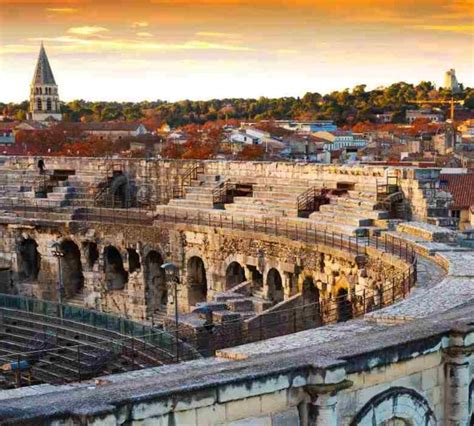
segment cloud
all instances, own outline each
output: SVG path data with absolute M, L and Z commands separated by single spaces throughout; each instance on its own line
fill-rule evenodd
M 149 26 L 149 23 L 145 21 L 136 21 L 138 22 L 134 22 L 132 25 L 133 28 L 145 28 Z
M 232 33 L 218 32 L 206 31 L 196 32 L 197 37 L 198 36 L 206 37 L 219 38 L 235 38 L 241 36 L 238 34 Z
M 0 55 L 5 54 L 5 55 L 10 54 L 36 53 L 38 51 L 38 47 L 36 44 L 35 46 L 22 44 L 10 44 L 6 45 L 0 45 Z
M 414 25 L 413 28 L 425 30 L 437 31 L 448 32 L 460 33 L 464 34 L 473 35 L 474 33 L 474 25 L 469 25 Z
M 110 31 L 106 28 L 98 26 L 82 26 L 80 27 L 72 27 L 68 29 L 68 33 L 76 35 L 81 35 L 86 36 L 93 35 L 104 32 Z
M 62 14 L 67 14 L 74 13 L 78 11 L 78 9 L 74 8 L 70 8 L 62 7 L 60 8 L 46 8 L 45 10 L 48 12 Z
M 121 51 L 128 50 L 136 52 L 167 51 L 204 50 L 241 51 L 253 51 L 254 49 L 244 46 L 240 46 L 223 43 L 212 43 L 200 40 L 191 40 L 180 43 L 158 43 L 139 40 L 115 39 L 117 40 L 107 39 L 95 39 L 76 37 L 67 35 L 56 37 L 30 38 L 29 41 L 44 41 L 62 44 L 58 49 L 59 50 L 70 52 L 89 52 L 93 53 L 106 52 L 118 50 Z
M 148 32 L 138 32 L 135 34 L 139 37 L 147 38 L 152 37 L 153 37 L 153 34 L 152 34 Z

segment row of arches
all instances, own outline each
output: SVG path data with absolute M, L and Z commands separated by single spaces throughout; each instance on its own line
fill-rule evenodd
M 35 94 L 38 95 L 53 95 L 57 94 L 57 88 L 46 87 L 45 86 L 44 91 L 42 87 L 36 87 L 35 90 Z
M 60 272 L 66 298 L 73 297 L 82 292 L 84 285 L 83 261 L 88 270 L 92 270 L 99 258 L 99 252 L 96 242 L 84 242 L 82 247 L 85 259 L 82 259 L 81 250 L 75 242 L 69 239 L 63 239 L 59 245 L 59 249 L 62 254 L 60 261 Z M 107 290 L 119 290 L 124 289 L 129 279 L 129 275 L 141 269 L 140 258 L 136 250 L 132 248 L 127 248 L 128 266 L 126 271 L 122 255 L 116 247 L 109 245 L 103 249 L 103 269 Z M 145 288 L 148 301 L 153 309 L 161 309 L 166 306 L 167 294 L 164 272 L 161 267 L 164 262 L 160 252 L 151 249 L 147 254 L 144 260 L 144 268 Z M 38 243 L 33 238 L 27 238 L 20 241 L 17 248 L 18 272 L 18 281 L 23 282 L 36 282 L 41 269 L 41 256 L 38 250 Z
M 37 98 L 36 101 L 36 109 L 39 111 L 44 111 L 42 110 L 49 111 L 53 111 L 53 102 L 51 98 L 47 98 L 45 102 L 43 102 L 41 98 Z M 54 106 L 54 110 L 57 110 L 57 104 L 55 101 Z
M 75 242 L 69 239 L 64 239 L 60 244 L 60 248 L 64 255 L 61 261 L 61 273 L 66 298 L 73 297 L 82 292 L 84 286 L 83 263 L 88 270 L 92 270 L 99 257 L 99 252 L 96 242 L 83 242 L 82 251 L 85 259 L 81 258 L 81 250 Z M 168 293 L 165 274 L 161 267 L 165 261 L 158 250 L 149 250 L 143 259 L 143 273 L 145 288 L 145 296 L 149 313 L 167 309 Z M 142 269 L 140 256 L 134 248 L 128 248 L 125 255 L 128 261 L 128 265 L 124 264 L 122 253 L 112 245 L 108 245 L 103 250 L 103 269 L 105 285 L 107 290 L 122 290 L 126 287 L 130 275 Z M 206 302 L 208 297 L 208 281 L 206 268 L 203 259 L 198 256 L 192 256 L 187 260 L 185 282 L 187 287 L 188 305 L 194 306 L 201 302 Z M 37 244 L 33 239 L 29 238 L 21 241 L 18 246 L 18 277 L 20 281 L 37 281 L 41 263 L 41 256 L 37 249 Z M 263 286 L 263 277 L 256 267 L 249 266 L 245 267 L 236 261 L 232 261 L 227 267 L 225 273 L 225 286 L 227 290 L 248 280 L 252 280 L 258 286 Z M 276 268 L 270 268 L 266 274 L 267 291 L 266 298 L 275 304 L 282 302 L 285 296 L 282 276 Z M 336 296 L 337 321 L 344 321 L 352 318 L 352 303 L 349 297 L 348 289 L 340 287 Z M 302 283 L 301 292 L 304 305 L 317 304 L 321 301 L 320 292 L 312 277 L 307 275 Z

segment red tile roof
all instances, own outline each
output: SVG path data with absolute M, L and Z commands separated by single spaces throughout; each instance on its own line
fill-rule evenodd
M 453 209 L 465 209 L 474 206 L 474 174 L 444 174 L 440 176 L 441 186 L 450 192 L 453 197 L 453 203 L 451 207 Z

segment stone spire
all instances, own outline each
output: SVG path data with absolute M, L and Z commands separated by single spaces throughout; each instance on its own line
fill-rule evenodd
M 34 74 L 32 85 L 56 85 L 55 79 L 51 69 L 47 55 L 42 41 L 40 51 Z
M 60 111 L 60 104 L 57 85 L 43 44 L 42 42 L 31 86 L 30 95 L 30 115 L 33 120 L 42 121 L 57 121 L 62 119 Z

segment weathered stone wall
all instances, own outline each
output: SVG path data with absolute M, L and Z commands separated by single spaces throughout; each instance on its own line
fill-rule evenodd
M 402 424 L 433 426 L 442 425 L 466 425 L 472 422 L 473 362 L 474 329 L 472 325 L 472 306 L 459 310 L 457 318 L 447 314 L 439 315 L 435 324 L 432 318 L 416 323 L 384 327 L 374 325 L 358 334 L 357 339 L 349 337 L 338 342 L 327 339 L 290 350 L 283 345 L 278 353 L 249 355 L 236 361 L 212 358 L 171 366 L 103 377 L 96 384 L 86 383 L 65 387 L 36 387 L 6 391 L 0 394 L 0 420 L 12 424 L 82 424 L 86 425 L 101 424 L 135 426 L 146 424 L 225 425 L 255 425 L 354 426 Z M 343 332 L 345 325 L 332 326 L 332 333 Z M 314 330 L 316 339 L 330 330 Z M 367 323 L 359 323 L 360 328 L 368 327 Z
M 313 245 L 264 234 L 251 234 L 241 231 L 200 226 L 163 224 L 157 223 L 153 227 L 96 223 L 92 226 L 78 223 L 58 227 L 7 225 L 0 227 L 4 236 L 0 244 L 0 252 L 10 263 L 16 290 L 22 295 L 57 300 L 58 261 L 52 254 L 52 243 L 67 240 L 74 242 L 81 252 L 82 273 L 84 278 L 84 298 L 86 307 L 122 314 L 134 319 L 146 319 L 149 315 L 148 306 L 150 302 L 145 277 L 145 259 L 150 251 L 158 252 L 163 261 L 175 262 L 180 268 L 179 306 L 180 312 L 188 312 L 191 306 L 196 305 L 196 286 L 190 277 L 191 259 L 196 258 L 202 259 L 207 283 L 205 297 L 201 301 L 212 300 L 214 294 L 226 290 L 226 268 L 234 261 L 246 268 L 247 279 L 251 279 L 249 268 L 253 267 L 263 275 L 263 294 L 272 299 L 272 291 L 268 282 L 269 270 L 275 270 L 281 276 L 284 301 L 301 292 L 303 279 L 310 276 L 317 287 L 322 300 L 334 297 L 341 286 L 346 286 L 348 290 L 358 291 L 377 286 L 396 271 L 405 272 L 407 264 L 390 256 L 379 257 L 375 248 L 368 264 L 360 270 L 354 256 L 340 250 L 322 245 Z M 40 260 L 40 267 L 37 279 L 20 279 L 20 264 L 18 258 L 18 244 L 27 238 L 36 242 Z M 106 271 L 105 250 L 113 246 L 120 254 L 124 270 L 128 277 L 127 283 L 121 288 L 112 287 Z M 138 255 L 140 266 L 135 272 L 131 270 L 128 250 L 134 250 Z M 91 265 L 87 248 L 92 243 L 97 247 L 98 257 Z

